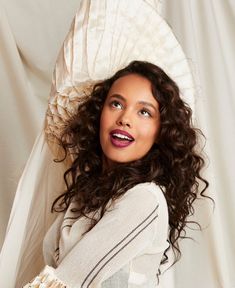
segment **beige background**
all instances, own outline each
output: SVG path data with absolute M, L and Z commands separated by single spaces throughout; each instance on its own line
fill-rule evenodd
M 167 276 L 168 287 L 187 288 L 201 287 L 206 288 L 235 288 L 235 247 L 234 243 L 235 235 L 235 217 L 234 172 L 235 155 L 234 151 L 235 143 L 235 88 L 234 80 L 235 70 L 235 36 L 234 32 L 235 22 L 235 1 L 229 0 L 162 0 L 164 15 L 182 45 L 186 55 L 190 58 L 197 82 L 196 117 L 207 138 L 206 151 L 210 160 L 205 174 L 211 183 L 209 191 L 216 203 L 214 214 L 209 203 L 197 203 L 197 219 L 201 219 L 203 226 L 210 226 L 202 232 L 189 231 L 196 241 L 186 240 L 182 243 L 182 259 Z M 0 125 L 1 129 L 0 146 L 1 159 L 0 176 L 0 244 L 2 244 L 17 184 L 37 135 L 41 129 L 46 108 L 50 87 L 51 77 L 56 57 L 76 10 L 79 0 L 64 1 L 60 0 L 19 0 L 0 0 L 0 7 Z

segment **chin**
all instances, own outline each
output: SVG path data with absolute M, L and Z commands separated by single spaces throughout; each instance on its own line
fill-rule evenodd
M 119 157 L 107 157 L 106 155 L 106 158 L 110 164 L 111 163 L 122 164 L 128 163 L 139 160 L 141 158 L 135 158 Z
M 112 159 L 108 159 L 109 162 L 118 164 L 122 164 L 132 162 L 132 160 L 126 159 L 120 159 L 114 158 Z

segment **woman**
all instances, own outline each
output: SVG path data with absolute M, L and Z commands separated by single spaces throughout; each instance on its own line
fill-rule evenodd
M 0 255 L 0 287 L 21 287 L 35 277 L 43 268 L 45 264 L 42 255 L 42 243 L 47 231 L 56 218 L 56 213 L 50 213 L 51 205 L 64 189 L 63 176 L 66 169 L 63 162 L 55 163 L 53 159 L 61 159 L 58 155 L 58 147 L 56 139 L 61 139 L 61 132 L 67 119 L 77 111 L 77 105 L 84 90 L 89 94 L 91 85 L 109 78 L 132 61 L 137 60 L 150 62 L 162 68 L 179 87 L 181 97 L 193 109 L 196 96 L 196 90 L 188 60 L 169 26 L 159 13 L 161 1 L 155 0 L 111 0 L 93 1 L 83 0 L 79 2 L 79 6 L 69 31 L 62 46 L 55 65 L 48 108 L 45 121 L 45 125 L 36 141 L 30 157 L 18 185 L 4 243 Z M 67 150 L 66 165 L 76 158 L 76 147 Z M 103 175 L 106 181 L 108 172 L 110 180 L 114 176 L 116 164 L 112 168 L 111 172 L 106 164 L 107 173 Z M 136 176 L 140 183 L 148 180 L 143 179 L 143 175 L 147 175 L 145 171 Z M 171 135 L 166 136 L 166 149 L 173 146 L 169 139 Z M 175 182 L 168 183 L 164 177 L 160 180 L 174 189 Z M 165 161 L 165 150 L 159 150 L 161 161 Z M 117 166 L 116 170 L 127 176 L 125 170 L 120 170 Z M 133 217 L 127 217 L 126 226 Z M 160 137 L 158 142 L 154 144 L 155 149 L 160 143 Z M 169 223 L 176 229 L 177 223 Z M 59 211 L 58 201 L 54 208 Z M 62 250 L 58 261 L 62 261 Z M 86 153 L 80 149 L 80 156 Z M 174 201 L 169 207 L 175 207 Z M 137 216 L 143 210 L 139 208 Z M 186 204 L 182 203 L 182 210 Z M 170 215 L 175 211 L 169 211 Z M 179 183 L 181 188 L 186 189 Z M 103 203 L 101 198 L 99 204 Z M 122 201 L 118 197 L 117 201 Z M 129 279 L 134 279 L 130 275 Z M 95 156 L 94 161 L 98 160 Z
M 180 252 L 178 240 L 185 235 L 185 227 L 187 223 L 187 217 L 193 213 L 192 205 L 195 199 L 204 192 L 208 185 L 207 181 L 201 177 L 200 173 L 205 161 L 196 151 L 198 130 L 193 128 L 191 122 L 191 108 L 181 99 L 178 86 L 160 67 L 148 62 L 134 61 L 110 78 L 95 85 L 91 94 L 83 98 L 76 114 L 69 122 L 61 138 L 61 144 L 65 152 L 65 158 L 69 153 L 73 153 L 74 161 L 64 175 L 67 190 L 53 202 L 52 210 L 59 212 L 57 219 L 48 232 L 44 241 L 44 254 L 46 266 L 42 273 L 25 287 L 156 287 L 159 268 L 167 260 L 168 242 L 175 253 L 175 260 L 179 260 Z M 200 191 L 199 182 L 204 182 L 204 188 Z

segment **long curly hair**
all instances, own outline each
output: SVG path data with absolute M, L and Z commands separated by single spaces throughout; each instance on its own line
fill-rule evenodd
M 72 200 L 77 202 L 77 208 L 72 210 L 82 216 L 86 216 L 91 212 L 100 210 L 100 219 L 92 219 L 90 230 L 102 217 L 107 209 L 107 205 L 110 200 L 114 201 L 135 185 L 144 182 L 153 182 L 160 186 L 165 196 L 168 205 L 169 221 L 169 236 L 168 240 L 174 252 L 175 262 L 180 258 L 181 254 L 178 242 L 179 238 L 186 238 L 185 228 L 189 221 L 188 216 L 194 214 L 193 203 L 198 196 L 208 197 L 204 193 L 209 184 L 200 174 L 205 162 L 203 158 L 197 150 L 198 136 L 203 135 L 199 129 L 193 128 L 192 123 L 192 112 L 190 108 L 181 98 L 178 86 L 161 68 L 151 63 L 140 61 L 133 61 L 126 67 L 118 72 L 112 77 L 94 85 L 91 95 L 85 96 L 77 111 L 76 115 L 71 118 L 66 127 L 61 138 L 61 144 L 65 152 L 65 158 L 72 150 L 76 157 L 70 168 L 65 172 L 64 177 L 66 185 L 66 191 L 55 200 L 51 210 L 59 212 L 67 210 Z M 108 171 L 104 171 L 102 164 L 102 151 L 99 139 L 99 129 L 101 112 L 108 92 L 115 80 L 126 75 L 135 73 L 146 78 L 151 82 L 152 93 L 159 104 L 161 126 L 157 141 L 143 158 L 129 163 L 120 163 Z M 165 252 L 165 259 L 162 263 L 168 259 Z

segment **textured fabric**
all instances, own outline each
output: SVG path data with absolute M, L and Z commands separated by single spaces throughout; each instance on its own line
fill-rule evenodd
M 55 270 L 53 272 L 56 277 L 71 288 L 97 287 L 136 287 L 149 288 L 156 287 L 157 283 L 157 279 L 156 275 L 164 252 L 168 245 L 167 239 L 168 235 L 168 213 L 166 201 L 159 187 L 152 183 L 143 183 L 135 186 L 112 204 L 110 204 L 108 210 L 98 223 L 88 232 L 84 234 L 89 227 L 91 219 L 84 217 L 77 219 L 76 214 L 70 211 L 74 206 L 72 203 L 63 217 L 59 216 L 48 232 L 44 241 L 44 255 L 47 264 L 54 266 Z M 88 216 L 98 217 L 97 213 Z M 58 233 L 54 233 L 57 229 Z M 101 285 L 103 281 L 105 285 Z
M 106 280 L 101 283 L 101 288 L 108 288 L 112 287 L 121 288 L 128 288 L 130 287 L 129 280 L 129 267 L 128 264 L 126 269 L 124 268 L 121 269 L 113 275 Z

